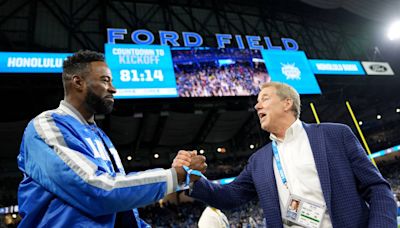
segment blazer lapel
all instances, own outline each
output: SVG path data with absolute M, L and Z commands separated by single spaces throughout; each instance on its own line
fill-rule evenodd
M 262 186 L 265 186 L 267 199 L 264 199 L 268 207 L 263 208 L 266 216 L 266 221 L 268 226 L 277 227 L 282 227 L 282 221 L 280 209 L 279 198 L 273 166 L 273 156 L 271 142 L 265 148 L 264 153 L 265 157 L 264 161 L 266 161 L 265 165 L 261 166 L 265 168 L 264 172 L 265 176 L 264 178 L 259 178 L 265 182 Z
M 325 143 L 325 139 L 322 130 L 319 126 L 303 123 L 303 126 L 308 136 L 308 137 L 314 158 L 323 193 L 328 209 L 329 214 L 331 211 L 331 190 L 330 177 L 327 157 Z

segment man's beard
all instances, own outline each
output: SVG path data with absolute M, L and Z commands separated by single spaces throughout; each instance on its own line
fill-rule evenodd
M 88 107 L 97 114 L 106 114 L 110 113 L 113 109 L 113 102 L 109 100 L 105 99 L 102 98 L 94 93 L 93 93 L 91 89 L 88 89 L 88 90 L 85 101 Z

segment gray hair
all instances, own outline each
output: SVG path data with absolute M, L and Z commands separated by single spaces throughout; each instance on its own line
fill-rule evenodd
M 300 95 L 299 94 L 293 87 L 287 84 L 278 82 L 269 82 L 262 84 L 260 87 L 261 90 L 265 88 L 272 87 L 276 88 L 276 93 L 282 100 L 288 98 L 292 100 L 293 104 L 291 109 L 294 113 L 296 118 L 298 119 L 300 117 L 301 107 Z

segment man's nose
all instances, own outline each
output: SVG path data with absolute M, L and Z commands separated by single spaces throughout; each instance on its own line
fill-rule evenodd
M 117 92 L 115 87 L 110 83 L 110 86 L 108 87 L 108 91 L 112 93 L 113 94 Z

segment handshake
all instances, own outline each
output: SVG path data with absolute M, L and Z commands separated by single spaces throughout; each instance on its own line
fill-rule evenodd
M 197 155 L 197 151 L 192 151 L 180 150 L 177 155 L 174 159 L 172 164 L 172 168 L 175 168 L 177 175 L 179 185 L 180 184 L 184 182 L 186 178 L 186 172 L 183 168 L 183 166 L 186 166 L 193 170 L 195 170 L 199 171 L 204 174 L 207 168 L 206 160 L 205 156 L 201 155 Z M 201 177 L 196 175 L 191 175 L 190 177 L 190 181 L 192 182 L 197 181 Z

